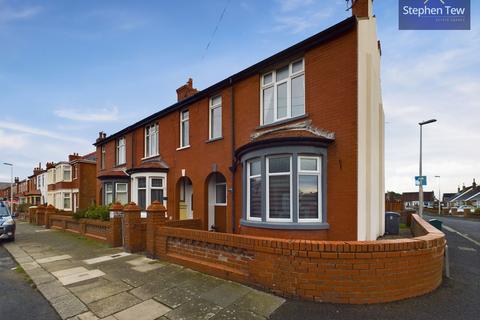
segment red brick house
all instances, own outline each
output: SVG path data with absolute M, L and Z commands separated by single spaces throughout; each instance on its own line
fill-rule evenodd
M 33 170 L 33 174 L 32 175 L 28 177 L 27 188 L 27 190 L 25 194 L 26 200 L 27 203 L 33 205 L 38 205 L 42 204 L 42 194 L 41 192 L 39 183 L 41 183 L 41 180 L 39 178 L 43 172 L 44 174 L 45 170 L 41 168 L 41 164 L 39 162 L 39 166 L 34 168 Z
M 80 157 L 77 153 L 69 155 L 68 161 L 64 161 L 56 163 L 51 162 L 46 164 L 47 174 L 47 184 L 48 188 L 47 197 L 47 204 L 50 204 L 61 210 L 75 212 L 79 210 L 85 209 L 89 206 L 95 203 L 96 169 L 96 156 L 94 152 Z
M 376 34 L 376 20 L 372 13 L 372 0 L 358 0 L 353 9 L 353 16 L 327 29 L 200 91 L 195 90 L 191 79 L 177 90 L 178 102 L 109 136 L 101 132 L 95 144 L 97 160 L 97 203 L 104 203 L 133 201 L 144 209 L 155 200 L 162 201 L 172 219 L 201 218 L 204 230 L 288 238 L 343 240 L 370 240 L 383 234 L 384 190 L 383 138 L 384 120 L 380 88 L 380 47 Z

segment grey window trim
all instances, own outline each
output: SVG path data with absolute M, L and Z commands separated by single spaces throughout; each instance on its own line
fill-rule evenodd
M 123 183 L 127 184 L 127 200 L 130 201 L 130 184 L 129 179 L 110 179 L 106 180 L 102 180 L 102 204 L 105 205 L 109 205 L 105 203 L 106 194 L 105 191 L 105 185 L 108 184 L 112 184 L 112 199 L 115 203 L 116 199 L 116 184 L 119 183 Z
M 281 229 L 328 229 L 329 225 L 327 221 L 327 147 L 295 145 L 282 145 L 253 150 L 242 155 L 240 160 L 242 164 L 243 172 L 243 205 L 241 225 L 264 228 Z M 266 160 L 269 156 L 282 155 L 291 155 L 292 159 L 292 170 L 293 218 L 292 222 L 283 222 L 267 221 L 266 204 L 266 183 Z M 321 222 L 305 222 L 299 221 L 298 206 L 298 156 L 315 156 L 321 158 L 320 178 L 321 180 Z M 262 191 L 262 217 L 261 221 L 247 220 L 247 198 L 248 194 L 247 185 L 247 162 L 256 158 L 261 159 Z

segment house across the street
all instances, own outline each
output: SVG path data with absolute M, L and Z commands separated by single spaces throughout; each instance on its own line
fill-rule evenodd
M 419 207 L 419 193 L 417 192 L 405 192 L 403 193 L 402 194 L 402 200 L 404 208 L 409 209 L 415 209 Z M 433 208 L 434 205 L 436 201 L 436 199 L 433 191 L 424 191 L 423 194 L 424 201 L 423 206 L 429 208 Z
M 372 1 L 359 1 L 352 9 L 353 16 L 282 51 L 201 90 L 195 89 L 191 78 L 177 90 L 177 102 L 111 135 L 101 132 L 95 144 L 97 148 L 97 202 L 105 204 L 133 201 L 145 210 L 155 199 L 164 203 L 171 219 L 201 218 L 204 229 L 222 232 L 290 238 L 344 240 L 372 240 L 384 234 L 384 117 L 380 85 L 380 61 L 381 49 L 376 32 L 376 18 L 372 15 Z

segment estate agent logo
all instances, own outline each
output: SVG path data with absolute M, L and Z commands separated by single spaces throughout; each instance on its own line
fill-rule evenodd
M 470 0 L 399 0 L 399 30 L 470 30 Z

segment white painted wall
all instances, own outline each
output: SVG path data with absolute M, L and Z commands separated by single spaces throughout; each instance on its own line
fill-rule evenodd
M 357 235 L 357 240 L 374 240 L 384 233 L 384 116 L 381 93 L 380 74 L 380 55 L 377 43 L 376 20 L 370 13 L 370 18 L 358 18 L 358 170 Z

